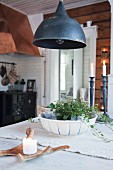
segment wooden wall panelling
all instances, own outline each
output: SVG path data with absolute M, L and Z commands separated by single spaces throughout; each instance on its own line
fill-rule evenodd
M 95 84 L 95 89 L 97 90 L 101 88 L 101 84 L 100 79 L 96 79 Z M 101 74 L 100 73 L 100 75 L 101 75 Z M 102 77 L 101 78 L 102 80 Z
M 102 64 L 101 61 L 101 55 L 100 57 L 96 57 L 96 72 L 97 70 L 97 69 L 101 69 Z M 101 70 L 99 70 L 99 71 L 100 71 Z
M 101 56 L 101 50 L 96 48 L 96 54 L 97 58 L 99 56 Z
M 98 29 L 98 35 L 99 39 L 104 39 L 102 38 L 107 39 L 109 38 L 110 40 L 110 28 L 105 28 L 103 27 L 102 29 Z
M 100 3 L 87 6 L 76 8 L 77 7 L 74 8 L 73 6 L 74 9 L 67 10 L 68 15 L 72 18 L 76 17 L 79 16 L 77 17 L 81 16 L 85 16 L 90 15 L 91 16 L 93 14 L 102 12 L 109 11 L 110 10 L 110 6 L 108 2 L 102 2 L 104 3 Z
M 99 82 L 102 77 L 102 68 L 98 69 L 96 69 L 96 80 L 99 80 Z
M 110 10 L 110 6 L 108 2 L 102 2 L 104 3 L 100 3 L 87 6 L 83 7 L 78 7 L 80 8 L 73 7 L 73 9 L 67 10 L 68 15 L 72 18 L 82 16 L 80 17 L 90 15 L 91 17 L 91 14 L 98 13 L 106 11 L 109 11 Z M 45 19 L 50 17 L 54 14 L 46 14 L 48 15 L 44 15 L 44 17 Z
M 96 106 L 97 104 L 100 109 L 101 105 L 101 99 L 95 98 L 95 99 Z
M 110 39 L 103 39 L 105 38 L 101 39 L 98 38 L 97 41 L 97 50 L 98 48 L 101 52 L 101 48 L 104 47 L 110 47 Z
M 104 21 L 100 22 L 101 21 L 97 22 L 98 21 L 93 22 L 94 25 L 98 25 L 98 29 L 101 30 L 108 28 L 110 29 L 111 27 L 111 22 L 108 20 L 105 21 L 103 22 Z
M 104 17 L 104 21 L 106 21 L 110 20 L 111 15 L 109 11 L 105 11 L 107 12 L 100 13 L 102 12 L 90 15 L 76 17 L 73 19 L 75 19 L 80 23 L 86 23 L 86 21 L 91 20 L 93 21 L 91 22 L 102 22 Z
M 101 95 L 100 89 L 99 89 L 97 90 L 96 90 L 95 94 L 95 98 L 100 99 Z

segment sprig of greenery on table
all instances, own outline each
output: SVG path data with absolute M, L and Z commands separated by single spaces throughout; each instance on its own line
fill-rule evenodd
M 108 127 L 113 133 L 113 128 L 112 130 L 113 124 L 113 119 L 110 118 L 109 115 L 99 114 L 98 119 L 99 122 L 104 123 L 106 127 Z

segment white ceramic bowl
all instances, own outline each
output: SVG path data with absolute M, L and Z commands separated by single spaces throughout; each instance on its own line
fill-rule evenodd
M 87 127 L 90 125 L 94 125 L 97 117 L 95 117 L 89 120 L 89 123 L 85 123 L 80 120 L 73 121 L 69 120 L 70 121 L 66 120 L 57 120 L 49 119 L 41 117 L 40 116 L 40 120 L 42 125 L 44 129 L 55 134 L 62 135 L 74 135 L 72 136 L 82 134 L 86 132 L 89 128 Z

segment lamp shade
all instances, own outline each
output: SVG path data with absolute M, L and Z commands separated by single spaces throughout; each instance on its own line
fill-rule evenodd
M 33 44 L 36 46 L 44 48 L 57 49 L 75 49 L 82 48 L 86 46 L 86 40 L 85 35 L 81 26 L 78 22 L 68 16 L 66 11 L 64 7 L 64 4 L 62 0 L 60 0 L 56 11 L 54 15 L 48 19 L 46 19 L 40 24 L 35 33 L 34 38 Z

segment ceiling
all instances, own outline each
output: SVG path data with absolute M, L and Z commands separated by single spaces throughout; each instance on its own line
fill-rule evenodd
M 50 13 L 55 12 L 56 9 L 58 5 L 59 1 L 60 0 L 0 0 L 1 3 L 13 8 L 25 14 L 29 15 L 33 15 L 39 13 L 47 14 Z M 106 1 L 108 0 L 64 0 L 64 4 L 66 9 L 70 9 L 74 8 L 88 5 L 97 3 Z

